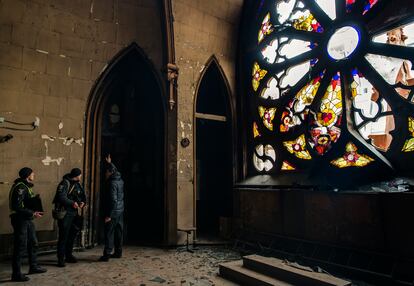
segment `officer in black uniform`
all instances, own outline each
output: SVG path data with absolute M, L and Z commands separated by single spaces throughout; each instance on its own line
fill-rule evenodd
M 86 205 L 86 198 L 84 190 L 80 183 L 81 177 L 81 170 L 78 168 L 73 168 L 70 173 L 65 175 L 58 186 L 54 202 L 58 207 L 63 206 L 66 210 L 66 216 L 62 219 L 58 220 L 59 235 L 57 249 L 58 267 L 65 267 L 65 261 L 69 263 L 76 263 L 77 259 L 72 254 L 74 242 L 77 235 L 81 228 L 80 222 L 82 222 L 82 217 L 77 213 Z
M 38 244 L 35 227 L 33 222 L 33 218 L 41 218 L 44 213 L 31 210 L 25 206 L 25 202 L 29 199 L 35 196 L 33 189 L 34 171 L 26 166 L 19 171 L 19 178 L 16 179 L 10 191 L 9 198 L 10 217 L 14 232 L 13 233 L 14 242 L 12 264 L 12 281 L 21 282 L 28 281 L 30 278 L 21 273 L 21 259 L 24 252 L 27 249 L 30 267 L 29 270 L 29 274 L 43 273 L 48 271 L 37 264 L 37 250 Z

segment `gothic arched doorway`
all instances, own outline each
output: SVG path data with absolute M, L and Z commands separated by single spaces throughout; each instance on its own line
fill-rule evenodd
M 232 108 L 228 83 L 221 68 L 214 55 L 208 62 L 199 83 L 194 109 L 194 126 L 195 142 L 194 146 L 195 164 L 195 198 L 197 234 L 199 241 L 211 240 L 229 233 L 229 218 L 233 216 L 233 196 L 232 189 L 234 180 L 233 163 L 233 131 Z
M 86 133 L 87 137 L 85 168 L 86 178 L 86 188 L 90 190 L 89 233 L 88 237 L 90 244 L 102 242 L 103 219 L 102 206 L 104 176 L 103 167 L 104 158 L 107 154 L 111 154 L 113 161 L 120 171 L 125 182 L 125 211 L 124 215 L 125 231 L 124 238 L 127 243 L 161 244 L 164 240 L 165 232 L 165 182 L 164 178 L 165 170 L 165 103 L 163 99 L 162 89 L 154 68 L 141 50 L 136 44 L 132 44 L 120 53 L 104 72 L 92 91 L 88 108 L 87 127 Z

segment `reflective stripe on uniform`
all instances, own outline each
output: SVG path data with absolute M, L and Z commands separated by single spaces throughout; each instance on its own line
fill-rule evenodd
M 28 187 L 27 185 L 22 182 L 20 182 L 13 186 L 9 194 L 9 206 L 10 214 L 12 214 L 16 213 L 16 211 L 12 209 L 11 203 L 12 195 L 15 190 L 18 186 L 23 185 L 24 187 L 28 189 L 29 195 L 30 198 L 34 197 L 34 191 L 33 193 L 32 188 Z M 24 204 L 22 200 L 21 205 L 21 207 L 24 208 Z

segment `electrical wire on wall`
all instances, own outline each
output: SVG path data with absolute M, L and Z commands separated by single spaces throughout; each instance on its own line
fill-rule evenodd
M 40 123 L 40 119 L 36 116 L 35 121 L 28 123 L 22 123 L 9 120 L 5 119 L 4 117 L 0 117 L 0 129 L 3 129 L 17 131 L 32 131 L 39 127 Z M 9 134 L 5 135 L 0 135 L 0 143 L 4 143 L 7 142 L 13 138 L 13 135 Z M 7 126 L 2 126 L 5 125 Z
M 9 120 L 5 119 L 4 117 L 0 117 L 0 128 L 3 129 L 18 131 L 32 131 L 36 129 L 40 124 L 40 120 L 37 116 L 35 120 L 35 121 L 28 123 L 22 123 Z M 4 126 L 2 125 L 6 123 L 8 125 L 12 125 L 10 126 Z M 17 126 L 21 126 L 22 127 L 17 127 Z

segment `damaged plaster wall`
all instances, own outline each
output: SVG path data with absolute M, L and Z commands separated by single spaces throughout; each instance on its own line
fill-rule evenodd
M 177 223 L 179 228 L 192 227 L 194 222 L 193 189 L 193 108 L 197 84 L 207 61 L 212 55 L 216 56 L 228 80 L 233 94 L 235 90 L 235 64 L 239 20 L 242 8 L 243 0 L 217 0 L 207 1 L 173 0 L 176 60 L 179 68 L 178 87 L 178 105 L 177 140 L 178 144 L 177 165 L 177 206 L 178 212 Z M 191 143 L 188 147 L 184 148 L 178 143 L 184 138 L 188 138 Z M 178 233 L 180 242 L 184 241 L 184 233 Z
M 8 142 L 0 144 L 0 234 L 10 234 L 12 229 L 9 221 L 8 198 L 10 187 L 21 167 L 26 166 L 33 168 L 36 174 L 35 191 L 41 195 L 46 212 L 45 217 L 36 221 L 38 230 L 51 230 L 55 227 L 51 215 L 52 199 L 61 177 L 73 167 L 83 167 L 84 142 L 83 138 L 86 104 L 93 84 L 112 58 L 125 47 L 135 42 L 143 49 L 158 70 L 162 69 L 163 56 L 162 51 L 162 34 L 159 2 L 151 0 L 132 1 L 128 0 L 92 0 L 84 1 L 62 0 L 0 0 L 0 117 L 19 122 L 32 122 L 36 116 L 40 118 L 40 127 L 30 132 L 0 130 L 0 135 L 12 134 L 14 138 Z M 11 241 L 9 236 L 2 235 L 0 239 L 0 253 L 9 251 L 8 244 L 1 240 Z

